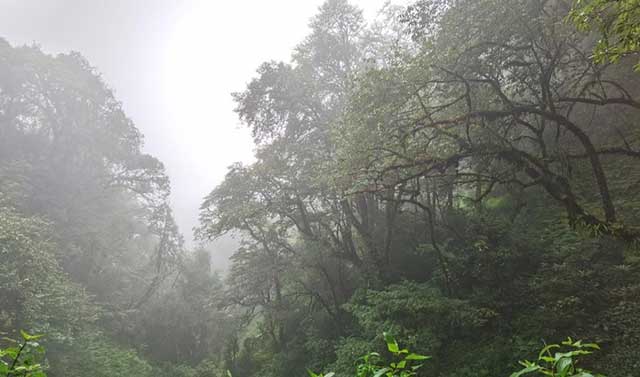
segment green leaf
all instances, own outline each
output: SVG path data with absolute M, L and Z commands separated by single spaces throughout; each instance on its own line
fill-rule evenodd
M 600 346 L 598 344 L 594 343 L 586 343 L 581 345 L 583 346 L 581 347 L 591 348 L 595 349 L 600 350 Z
M 374 377 L 379 377 L 383 375 L 387 372 L 391 370 L 390 368 L 386 367 L 374 372 L 376 373 L 372 376 Z
M 13 347 L 9 347 L 4 350 L 5 355 L 12 359 L 15 359 L 17 356 L 19 352 L 19 348 Z
M 552 349 L 556 348 L 560 348 L 560 346 L 556 344 L 552 344 L 544 347 L 539 353 L 539 359 L 542 359 L 544 354 L 546 354 Z
M 385 332 L 384 331 L 383 335 L 389 351 L 395 354 L 399 353 L 399 348 L 398 344 L 394 338 L 389 333 Z
M 32 341 L 37 340 L 43 337 L 43 335 L 31 335 L 22 330 L 20 330 L 20 333 L 24 340 L 27 341 Z
M 556 365 L 557 370 L 560 376 L 566 376 L 573 364 L 572 359 L 568 358 L 561 358 Z
M 510 375 L 510 377 L 517 377 L 521 376 L 525 374 L 536 372 L 541 369 L 541 367 L 537 365 L 533 364 L 534 365 L 529 365 L 529 366 L 521 370 Z
M 405 359 L 406 360 L 427 360 L 432 358 L 429 356 L 412 353 L 408 355 L 407 355 Z

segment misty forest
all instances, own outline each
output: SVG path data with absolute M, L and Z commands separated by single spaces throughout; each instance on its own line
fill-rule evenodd
M 237 118 L 253 137 L 254 160 L 229 166 L 225 178 L 202 199 L 194 243 L 184 242 L 191 229 L 179 229 L 171 204 L 171 183 L 163 162 L 143 150 L 143 136 L 100 71 L 79 53 L 50 54 L 37 47 L 0 39 L 0 377 L 45 377 L 352 377 L 640 376 L 640 0 L 416 0 L 403 5 L 387 4 L 372 21 L 346 0 L 325 0 L 287 61 L 265 61 L 232 97 Z M 235 246 L 227 268 L 221 269 L 213 262 L 216 250 L 210 243 L 222 237 Z M 232 51 L 219 58 L 234 60 Z

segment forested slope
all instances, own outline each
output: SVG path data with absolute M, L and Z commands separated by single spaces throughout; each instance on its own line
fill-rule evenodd
M 168 203 L 169 183 L 162 164 L 156 159 L 141 152 L 142 136 L 123 112 L 120 104 L 89 63 L 77 54 L 47 56 L 36 47 L 13 47 L 0 39 L 0 283 L 0 332 L 12 337 L 20 329 L 45 334 L 50 376 L 152 376 L 152 364 L 159 362 L 198 362 L 213 349 L 202 346 L 209 340 L 195 341 L 197 337 L 212 337 L 205 325 L 216 313 L 202 310 L 221 283 L 209 272 L 207 256 L 186 255 Z
M 640 44 L 624 29 L 640 10 L 604 1 L 579 2 L 571 14 L 571 3 L 560 0 L 421 0 L 407 7 L 387 6 L 375 22 L 366 23 L 361 11 L 344 0 L 327 0 L 310 23 L 310 34 L 294 49 L 290 62 L 264 62 L 243 92 L 233 94 L 239 119 L 252 131 L 256 150 L 254 163 L 232 165 L 224 180 L 203 200 L 197 237 L 203 242 L 232 233 L 241 243 L 224 278 L 212 273 L 207 252 L 186 249 L 170 212 L 168 179 L 161 162 L 142 152 L 142 137 L 95 69 L 77 53 L 48 56 L 35 47 L 15 47 L 0 41 L 0 332 L 14 338 L 21 329 L 44 335 L 48 376 L 303 376 L 310 370 L 353 376 L 360 356 L 376 351 L 389 358 L 390 334 L 409 350 L 432 356 L 417 373 L 422 376 L 471 377 L 507 376 L 518 368 L 517 360 L 537 357 L 537 349 L 569 337 L 597 342 L 603 348 L 580 363 L 614 377 L 635 376 L 640 365 L 640 256 L 637 249 L 640 238 L 640 75 L 633 70 Z M 611 16 L 617 23 L 595 23 L 592 15 Z
M 258 311 L 233 369 L 237 375 L 302 375 L 305 367 L 349 375 L 357 358 L 381 344 L 382 330 L 391 331 L 410 348 L 434 356 L 422 369 L 425 376 L 508 376 L 517 360 L 533 353 L 537 345 L 571 336 L 599 341 L 606 349 L 592 363 L 619 376 L 633 375 L 638 367 L 636 313 L 638 306 L 637 264 L 638 210 L 638 75 L 632 71 L 633 59 L 623 59 L 619 65 L 595 64 L 591 56 L 595 35 L 581 34 L 566 20 L 571 4 L 560 1 L 485 1 L 421 1 L 405 9 L 389 7 L 380 23 L 366 26 L 359 11 L 343 1 L 328 1 L 311 23 L 311 34 L 295 49 L 290 63 L 266 62 L 244 92 L 235 95 L 239 117 L 252 130 L 257 148 L 255 164 L 234 166 L 203 204 L 201 235 L 204 239 L 233 231 L 245 234 L 245 246 L 236 253 L 227 288 L 235 305 Z

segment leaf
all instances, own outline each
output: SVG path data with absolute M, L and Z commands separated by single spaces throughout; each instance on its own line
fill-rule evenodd
M 413 353 L 411 353 L 404 358 L 407 360 L 419 360 L 417 361 L 423 360 L 427 360 L 431 359 L 431 356 L 422 355 Z
M 562 353 L 557 353 L 554 355 L 555 361 L 558 361 L 563 358 L 571 358 L 576 356 L 593 354 L 592 353 L 591 351 L 579 350 L 573 350 L 575 351 L 571 351 Z
M 586 343 L 581 345 L 583 346 L 581 347 L 591 348 L 595 349 L 600 350 L 600 346 L 598 344 L 594 343 Z
M 390 368 L 386 367 L 376 371 L 376 373 L 372 376 L 375 377 L 379 377 L 383 375 L 387 372 L 391 370 Z
M 14 359 L 17 357 L 19 350 L 19 349 L 15 347 L 9 347 L 4 350 L 5 355 L 12 359 Z
M 534 365 L 529 365 L 529 366 L 521 370 L 510 375 L 510 377 L 517 377 L 530 373 L 535 372 L 541 369 L 541 367 L 537 365 L 533 364 Z
M 560 376 L 566 376 L 573 364 L 572 359 L 568 358 L 561 358 L 556 365 L 557 370 Z
M 389 333 L 385 332 L 384 331 L 383 335 L 389 351 L 395 354 L 399 353 L 399 348 L 398 344 L 394 338 Z
M 544 354 L 548 353 L 551 349 L 558 348 L 560 348 L 560 346 L 556 344 L 546 345 L 540 352 L 539 355 L 539 359 L 542 359 Z
M 43 337 L 43 335 L 31 335 L 22 330 L 20 330 L 20 333 L 24 340 L 27 341 L 32 341 L 37 340 Z

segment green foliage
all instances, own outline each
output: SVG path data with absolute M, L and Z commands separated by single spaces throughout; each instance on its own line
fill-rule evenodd
M 568 10 L 563 1 L 497 0 L 420 0 L 406 8 L 387 6 L 381 21 L 366 25 L 361 11 L 344 0 L 326 0 L 310 23 L 310 34 L 296 48 L 289 62 L 264 62 L 244 91 L 234 94 L 237 115 L 255 136 L 256 156 L 250 164 L 236 164 L 203 202 L 197 234 L 204 241 L 232 233 L 241 239 L 225 278 L 214 274 L 207 250 L 186 253 L 168 204 L 169 183 L 161 162 L 142 152 L 142 137 L 104 82 L 84 58 L 76 54 L 48 56 L 35 47 L 16 48 L 0 42 L 0 329 L 27 328 L 46 334 L 48 376 L 275 377 L 304 375 L 306 368 L 335 372 L 311 377 L 404 377 L 427 375 L 446 377 L 493 377 L 511 374 L 513 365 L 543 339 L 579 334 L 607 345 L 606 350 L 585 357 L 595 346 L 571 341 L 547 347 L 535 362 L 523 362 L 521 374 L 586 377 L 593 364 L 622 376 L 635 375 L 640 367 L 640 312 L 640 219 L 637 77 L 605 64 L 594 66 L 587 38 L 565 22 Z M 617 61 L 637 48 L 637 1 L 583 1 L 567 16 L 583 30 L 598 28 L 605 37 L 596 48 L 596 62 Z M 2 350 L 5 376 L 14 360 L 36 377 L 43 362 L 34 338 L 25 333 L 21 358 L 14 344 Z M 429 350 L 434 359 L 415 353 L 408 349 Z
M 422 362 L 429 359 L 431 357 L 414 353 L 405 348 L 401 348 L 393 336 L 389 333 L 384 332 L 383 336 L 388 353 L 393 357 L 393 361 L 386 363 L 380 353 L 376 352 L 370 352 L 358 358 L 356 365 L 355 376 L 360 377 L 411 377 L 417 375 L 417 370 L 423 366 Z M 316 374 L 308 370 L 310 377 L 332 377 L 336 374 L 332 372 L 325 374 Z
M 335 373 L 334 372 L 330 372 L 325 374 L 317 374 L 309 370 L 308 371 L 308 375 L 311 377 L 334 377 L 335 375 Z
M 63 349 L 58 349 L 59 355 L 51 361 L 51 375 L 56 376 L 81 377 L 89 375 L 99 377 L 126 377 L 134 375 L 144 377 L 153 377 L 151 365 L 145 360 L 133 349 L 116 343 L 99 333 L 85 335 L 65 345 Z
M 142 136 L 98 73 L 83 57 L 76 53 L 53 56 L 44 53 L 37 47 L 14 47 L 0 38 L 0 233 L 0 329 L 29 328 L 46 335 L 50 376 L 111 375 L 149 375 L 150 365 L 142 358 L 145 339 L 140 337 L 143 312 L 139 309 L 160 291 L 167 290 L 182 258 L 182 242 L 168 204 L 169 182 L 161 162 L 142 152 Z
M 5 337 L 1 338 L 3 343 L 8 343 L 7 347 L 0 347 L 0 377 L 46 377 L 43 364 L 44 358 L 44 348 L 37 342 L 43 335 L 31 335 L 21 330 L 20 334 L 23 340 L 19 341 Z
M 550 344 L 545 346 L 539 353 L 537 361 L 533 362 L 524 360 L 519 363 L 524 367 L 519 371 L 511 374 L 511 377 L 518 377 L 529 374 L 533 374 L 545 376 L 568 377 L 604 377 L 604 375 L 591 372 L 588 370 L 578 367 L 579 357 L 592 354 L 594 350 L 599 350 L 600 348 L 596 343 L 583 343 L 580 341 L 574 341 L 570 338 L 559 344 Z
M 363 330 L 362 335 L 375 337 L 380 328 L 389 328 L 406 341 L 410 347 L 423 349 L 437 349 L 449 338 L 455 334 L 479 331 L 497 316 L 491 309 L 476 307 L 471 302 L 447 297 L 430 284 L 425 283 L 421 284 L 407 281 L 396 285 L 391 285 L 380 291 L 368 291 L 362 296 L 356 295 L 347 308 L 357 319 Z
M 60 267 L 55 257 L 55 245 L 52 241 L 51 225 L 36 217 L 28 217 L 18 213 L 15 209 L 0 206 L 0 258 L 3 262 L 0 266 L 0 323 L 3 328 L 19 328 L 28 326 L 39 332 L 47 333 L 50 340 L 57 340 L 70 336 L 96 320 L 97 309 L 88 302 L 88 298 L 83 289 L 69 280 Z
M 568 17 L 576 26 L 581 31 L 595 30 L 599 32 L 600 37 L 594 50 L 594 61 L 600 64 L 608 62 L 616 63 L 624 56 L 640 53 L 640 6 L 640 2 L 636 0 L 574 0 L 574 5 Z M 640 62 L 635 66 L 635 70 L 640 70 Z
M 380 360 L 380 354 L 376 353 L 370 353 L 364 356 L 358 365 L 356 375 L 359 377 L 409 377 L 417 375 L 417 370 L 424 366 L 420 362 L 430 359 L 431 357 L 414 353 L 405 348 L 401 349 L 393 336 L 388 333 L 383 333 L 388 352 L 394 356 L 395 361 L 391 362 L 386 366 L 381 365 Z
M 240 376 L 278 376 L 299 373 L 302 365 L 350 376 L 355 358 L 372 350 L 382 355 L 389 350 L 377 349 L 380 329 L 389 329 L 412 349 L 429 349 L 436 357 L 419 372 L 449 377 L 491 377 L 510 374 L 512 366 L 540 339 L 578 333 L 614 344 L 629 352 L 605 352 L 594 357 L 595 362 L 615 364 L 622 373 L 632 373 L 636 326 L 628 321 L 636 305 L 634 277 L 640 276 L 630 256 L 638 250 L 637 194 L 638 134 L 633 126 L 639 117 L 634 78 L 612 66 L 594 66 L 587 37 L 564 23 L 569 9 L 564 2 L 505 0 L 418 1 L 407 8 L 386 13 L 390 17 L 376 27 L 363 24 L 358 12 L 341 0 L 329 0 L 311 24 L 312 30 L 288 62 L 263 63 L 244 92 L 234 95 L 240 119 L 253 133 L 257 151 L 253 164 L 232 166 L 224 182 L 213 190 L 202 205 L 200 236 L 207 240 L 231 231 L 243 234 L 245 242 L 237 252 L 227 284 L 232 303 L 253 317 L 245 325 L 233 371 Z
M 578 366 L 581 357 L 592 354 L 594 350 L 601 350 L 596 343 L 585 343 L 568 338 L 560 344 L 549 344 L 540 350 L 537 361 L 519 361 L 523 368 L 511 374 L 511 377 L 518 377 L 529 374 L 557 377 L 606 377 L 601 374 L 596 374 Z M 406 349 L 401 349 L 394 337 L 384 332 L 383 336 L 388 351 L 396 360 L 386 365 L 380 353 L 370 352 L 358 359 L 354 376 L 361 377 L 408 377 L 417 375 L 417 370 L 423 366 L 422 361 L 430 359 L 431 357 L 413 353 Z M 308 371 L 310 377 L 333 377 L 336 373 L 318 374 Z M 480 371 L 475 371 L 468 375 L 478 376 Z M 351 375 L 351 371 L 346 374 Z
M 214 362 L 210 360 L 205 360 L 195 366 L 191 366 L 182 364 L 170 363 L 161 364 L 156 366 L 153 371 L 152 376 L 157 377 L 230 377 L 229 373 L 221 368 Z

